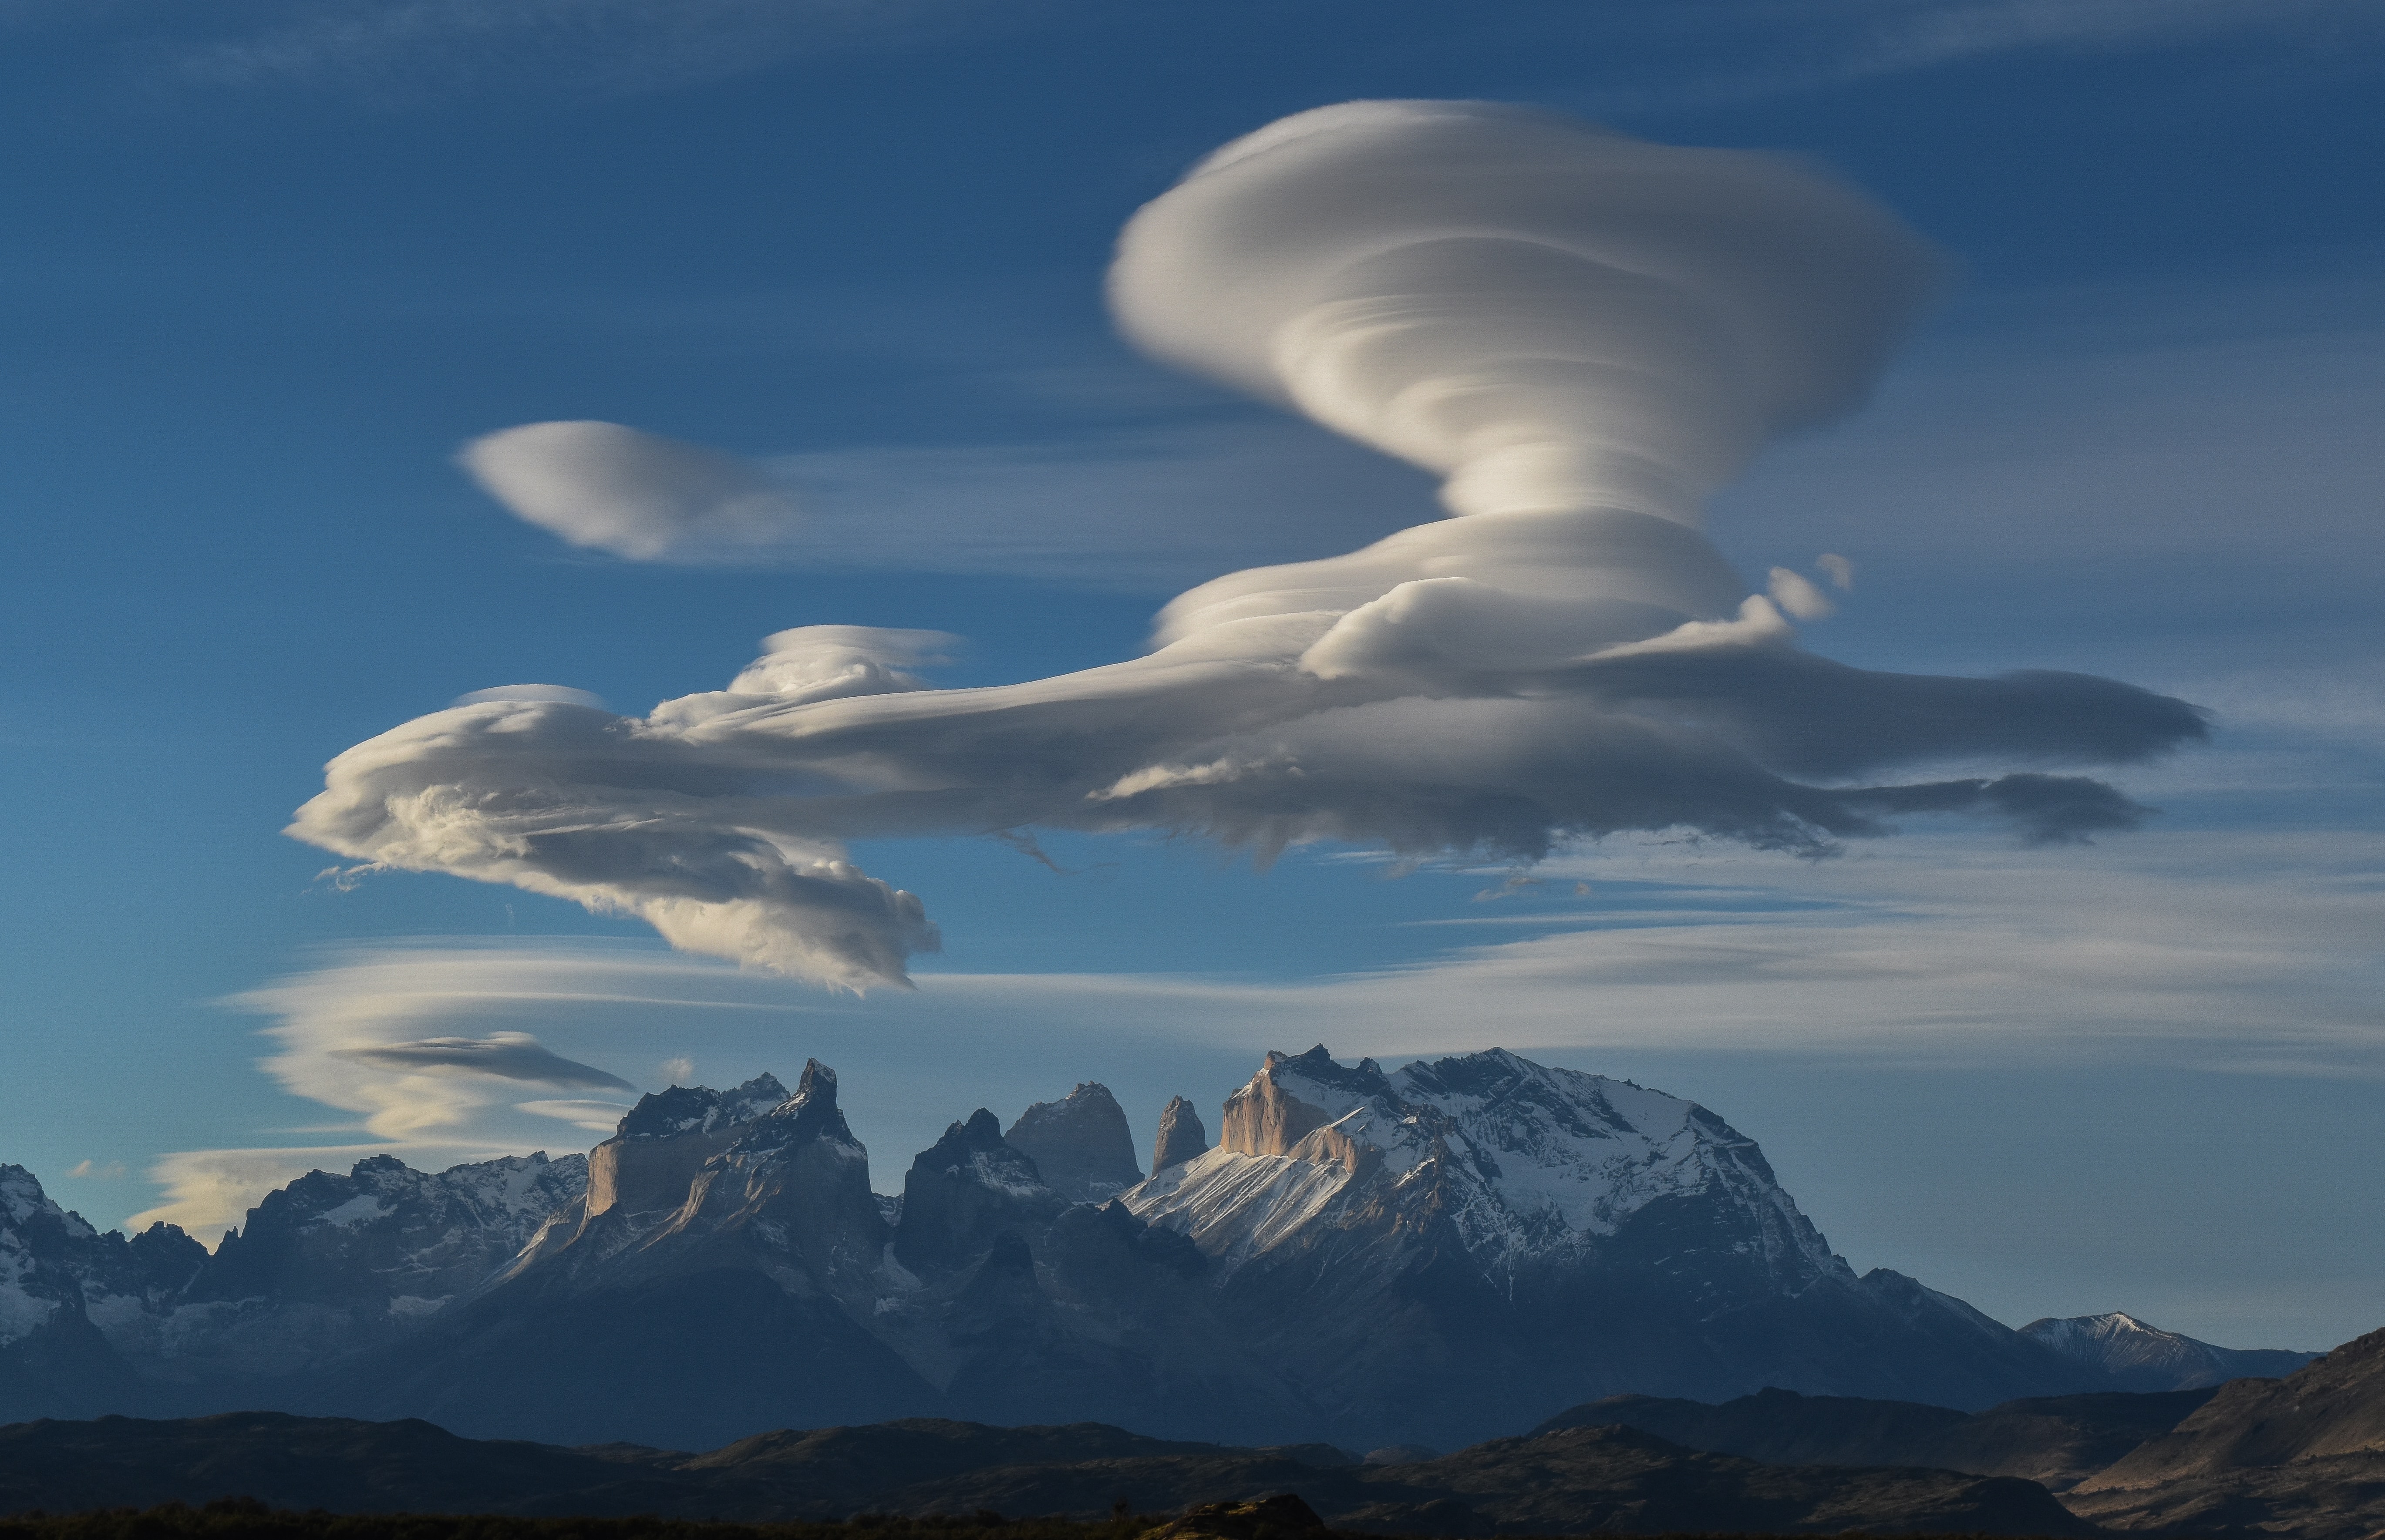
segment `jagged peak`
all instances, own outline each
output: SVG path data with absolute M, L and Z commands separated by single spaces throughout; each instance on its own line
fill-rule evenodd
M 674 1085 L 662 1092 L 645 1094 L 617 1125 L 616 1137 L 631 1141 L 675 1137 L 754 1120 L 781 1107 L 792 1099 L 785 1087 L 771 1074 L 765 1072 L 724 1093 L 705 1087 L 684 1087 Z
M 835 1108 L 839 1083 L 836 1073 L 816 1058 L 807 1058 L 799 1078 L 798 1085 L 789 1103 L 822 1103 L 830 1108 Z
M 1010 1148 L 1004 1137 L 1000 1122 L 988 1109 L 980 1107 L 973 1112 L 968 1119 L 952 1122 L 934 1146 L 919 1154 L 915 1163 L 923 1165 L 950 1161 L 968 1155 L 999 1150 L 1024 1160 L 1028 1158 Z
M 943 1170 L 968 1174 L 973 1181 L 1014 1192 L 1049 1192 L 1040 1168 L 1031 1156 L 1005 1139 L 999 1120 L 986 1108 L 976 1109 L 967 1120 L 952 1123 L 934 1147 L 920 1152 L 912 1163 L 915 1174 Z
M 852 1134 L 837 1103 L 838 1080 L 835 1072 L 814 1057 L 806 1060 L 795 1091 L 764 1114 L 749 1121 L 730 1149 L 742 1156 L 778 1152 L 813 1139 L 830 1138 L 866 1157 L 866 1152 Z

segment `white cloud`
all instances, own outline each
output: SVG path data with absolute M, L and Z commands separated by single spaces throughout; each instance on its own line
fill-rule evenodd
M 159 31 L 153 51 L 166 57 L 172 79 L 206 88 L 335 90 L 348 99 L 388 106 L 433 102 L 458 92 L 631 93 L 687 87 L 819 56 L 1083 22 L 1087 6 L 1043 0 L 685 0 L 668 6 L 618 0 L 268 0 Z M 1579 56 L 1583 84 L 1595 94 L 1635 102 L 1757 95 L 1929 68 L 1963 59 L 2009 55 L 2139 52 L 2218 41 L 2309 43 L 2358 39 L 2377 27 L 2375 8 L 2356 0 L 1704 0 L 1660 7 L 1555 8 L 1531 22 L 1530 36 Z M 0 9 L 0 21 L 53 22 L 94 9 L 119 26 L 168 9 L 155 1 L 101 7 L 20 0 Z
M 102 1163 L 87 1158 L 68 1168 L 63 1174 L 66 1177 L 79 1179 L 113 1180 L 121 1178 L 128 1173 L 123 1161 L 112 1161 Z
M 477 458 L 505 464 L 522 441 L 541 452 L 515 491 L 483 475 L 488 491 L 518 515 L 580 545 L 630 559 L 696 565 L 776 566 L 840 570 L 1025 574 L 1048 581 L 1149 590 L 1199 579 L 1238 561 L 1304 559 L 1379 537 L 1434 513 L 1430 483 L 1417 473 L 1285 419 L 1186 419 L 1045 441 L 869 446 L 768 456 L 741 463 L 709 450 L 691 479 L 729 487 L 728 503 L 745 511 L 727 531 L 704 516 L 721 501 L 702 490 L 671 489 L 679 446 L 636 434 L 635 440 L 666 445 L 638 505 L 625 512 L 608 502 L 617 473 L 598 458 L 583 468 L 571 460 L 572 436 L 545 430 L 580 425 L 538 424 L 477 441 L 496 449 Z
M 947 638 L 834 626 L 787 630 L 728 689 L 683 697 L 629 719 L 563 701 L 486 700 L 410 722 L 340 755 L 290 832 L 372 866 L 449 872 L 641 916 L 675 946 L 854 988 L 905 980 L 906 958 L 939 944 L 919 899 L 852 865 L 850 839 L 1049 827 L 1195 832 L 1270 858 L 1297 841 L 1342 838 L 1419 857 L 1456 851 L 1532 862 L 1567 838 L 1668 827 L 1814 854 L 1913 813 L 1966 812 L 2045 842 L 2133 826 L 2144 811 L 2115 789 L 2046 767 L 2141 762 L 2204 732 L 2187 704 L 2079 674 L 1943 678 L 1856 671 L 1804 652 L 1770 599 L 1751 594 L 1698 528 L 1701 502 L 1776 433 L 1850 411 L 1934 279 L 1929 250 L 1880 208 L 1802 164 L 1759 155 L 1657 147 L 1531 110 L 1469 103 L 1359 103 L 1298 115 L 1225 147 L 1130 222 L 1109 287 L 1122 329 L 1156 355 L 1299 409 L 1336 430 L 1441 477 L 1452 517 L 1402 530 L 1349 554 L 1230 573 L 1172 601 L 1144 657 L 1056 678 L 968 691 L 926 689 L 911 669 Z M 698 452 L 584 426 L 500 434 L 474 465 L 573 537 L 667 551 L 677 515 L 573 526 L 599 489 L 632 485 L 636 507 L 714 508 L 713 491 L 682 497 L 677 468 L 734 503 L 743 483 Z M 1792 608 L 1828 608 L 1810 582 L 1787 573 L 1775 585 Z M 445 1118 L 437 1098 L 408 1092 L 408 1115 Z M 1872 785 L 1890 771 L 1956 777 Z
M 287 1091 L 359 1116 L 358 1132 L 398 1145 L 485 1144 L 492 1137 L 490 1114 L 520 1105 L 522 1087 L 636 1089 L 628 1080 L 608 1070 L 556 1054 L 528 1031 L 510 1029 L 465 1033 L 437 1029 L 501 1019 L 509 1012 L 540 1012 L 558 999 L 600 998 L 606 969 L 600 960 L 569 971 L 570 991 L 560 991 L 562 968 L 543 976 L 516 965 L 495 967 L 505 987 L 493 990 L 470 952 L 432 969 L 387 955 L 333 970 L 300 973 L 235 996 L 227 1004 L 276 1020 L 264 1033 L 277 1047 L 262 1065 Z
M 742 461 L 708 449 L 604 421 L 556 421 L 518 427 L 475 440 L 461 450 L 458 460 L 488 491 L 521 517 L 576 545 L 638 559 L 693 555 L 771 545 L 787 540 L 801 520 L 793 503 Z

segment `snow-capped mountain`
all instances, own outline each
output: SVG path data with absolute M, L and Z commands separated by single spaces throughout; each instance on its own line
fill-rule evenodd
M 1853 1278 L 1779 1184 L 1754 1144 L 1698 1105 L 1623 1081 L 1534 1064 L 1503 1049 L 1408 1065 L 1387 1077 L 1371 1058 L 1351 1070 L 1336 1064 L 1321 1045 L 1294 1059 L 1279 1053 L 1226 1102 L 1220 1147 L 1151 1180 L 1126 1199 L 1136 1213 L 1184 1231 L 1230 1272 L 1281 1242 L 1403 1205 L 1447 1227 L 1463 1253 L 1492 1281 L 1562 1261 L 1587 1263 L 1652 1204 L 1718 1202 L 1733 1220 L 1736 1266 L 1756 1268 L 1773 1288 L 1794 1292 L 1825 1274 Z
M 179 1291 L 91 1295 L 91 1317 L 119 1352 L 144 1371 L 180 1380 L 281 1374 L 307 1369 L 398 1335 L 486 1279 L 520 1249 L 549 1213 L 586 1187 L 587 1161 L 576 1153 L 551 1160 L 543 1152 L 421 1173 L 387 1155 L 361 1159 L 345 1175 L 316 1171 L 268 1195 Z
M 1295 1057 L 1275 1053 L 1226 1104 L 1219 1147 L 1155 1176 L 1121 1199 L 1138 1217 L 1188 1236 L 1214 1263 L 1217 1310 L 1238 1335 L 1264 1346 L 1328 1417 L 1377 1441 L 1452 1446 L 1499 1422 L 1501 1410 L 1590 1387 L 1669 1386 L 1663 1394 L 1717 1400 L 1771 1385 L 1967 1407 L 2092 1385 L 2096 1377 L 1954 1299 L 1886 1271 L 1857 1278 L 1783 1191 L 1755 1144 L 1699 1105 L 1607 1077 L 1547 1068 L 1497 1049 L 1383 1071 L 1370 1060 L 1345 1068 L 1319 1047 Z
M 2020 1328 L 2021 1334 L 2076 1361 L 2100 1370 L 2120 1388 L 2138 1391 L 2197 1389 L 2244 1377 L 2281 1378 L 2323 1355 L 2315 1352 L 2224 1348 L 2155 1327 L 2125 1313 L 2117 1311 L 2077 1318 L 2042 1318 Z
M 284 1377 L 397 1335 L 491 1275 L 526 1244 L 542 1220 L 585 1186 L 586 1158 L 575 1153 L 552 1161 L 542 1153 L 421 1174 L 387 1156 L 360 1161 L 347 1176 L 315 1171 L 267 1197 L 212 1254 L 175 1226 L 160 1224 L 132 1238 L 95 1228 L 53 1203 L 23 1168 L 0 1166 L 0 1354 L 39 1343 L 76 1342 L 77 1372 L 143 1386 L 111 1395 L 108 1410 L 161 1410 L 194 1405 L 176 1387 Z M 71 1376 L 33 1399 L 67 1410 L 83 1403 Z
M 144 1279 L 186 1281 L 207 1258 L 204 1248 L 179 1231 L 162 1226 L 130 1240 L 117 1232 L 104 1234 L 49 1198 L 31 1172 L 19 1165 L 0 1165 L 0 1421 L 48 1416 L 91 1416 L 104 1411 L 145 1409 L 143 1385 L 90 1320 L 84 1295 L 93 1286 L 120 1291 L 139 1288 Z
M 810 1062 L 793 1092 L 768 1074 L 724 1092 L 681 1087 L 643 1099 L 588 1157 L 524 1157 L 423 1174 L 382 1157 L 272 1193 L 213 1255 L 176 1230 L 106 1236 L 48 1201 L 28 1173 L 0 1166 L 0 1415 L 57 1414 L 245 1407 L 433 1420 L 468 1434 L 706 1447 L 765 1429 L 942 1414 L 995 1422 L 1108 1422 L 1156 1434 L 1237 1442 L 1455 1447 L 1521 1429 L 1560 1409 L 1620 1392 L 1718 1400 L 1768 1386 L 1974 1408 L 2016 1397 L 2116 1387 L 2148 1371 L 2120 1317 L 2011 1329 L 1899 1273 L 1849 1270 L 1779 1185 L 1756 1145 L 1695 1102 L 1492 1050 L 1384 1069 L 1339 1063 L 1322 1048 L 1267 1059 L 1225 1103 L 1214 1149 L 1189 1103 L 1171 1103 L 1151 1175 L 1100 1201 L 1136 1171 L 1123 1112 L 1098 1085 L 1036 1107 L 1010 1131 L 980 1108 L 910 1162 L 899 1201 L 873 1192 L 868 1155 L 839 1111 L 834 1072 Z M 2241 1354 L 2151 1333 L 2224 1372 L 2299 1355 Z

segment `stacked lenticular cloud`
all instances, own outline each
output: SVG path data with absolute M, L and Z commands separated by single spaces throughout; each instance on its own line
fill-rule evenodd
M 1171 602 L 1145 657 L 1055 678 L 969 691 L 924 689 L 914 674 L 929 635 L 840 627 L 783 631 L 728 690 L 680 698 L 635 720 L 562 702 L 484 701 L 418 719 L 341 755 L 291 832 L 365 862 L 502 881 L 645 917 L 674 944 L 856 988 L 903 978 L 905 957 L 936 942 L 919 902 L 843 859 L 847 839 L 1047 827 L 1193 831 L 1267 855 L 1310 838 L 1534 860 L 1562 838 L 1674 826 L 1766 846 L 1819 851 L 1902 811 L 1967 812 L 2048 841 L 2131 825 L 2142 812 L 2112 788 L 2045 766 L 2141 760 L 2203 733 L 2194 709 L 2129 686 L 2071 674 L 1945 678 L 1854 671 L 1804 652 L 1774 600 L 1748 590 L 1697 528 L 1701 503 L 1774 435 L 1851 409 L 1933 281 L 1929 248 L 1858 193 L 1792 160 L 1642 143 L 1553 115 L 1481 103 L 1355 103 L 1291 117 L 1218 151 L 1129 223 L 1109 285 L 1126 335 L 1161 360 L 1227 381 L 1442 476 L 1451 515 L 1342 557 L 1229 574 Z M 2005 773 L 1882 786 L 1881 774 L 1916 764 Z M 1780 572 L 1773 592 L 1795 615 L 1823 607 L 1810 583 Z

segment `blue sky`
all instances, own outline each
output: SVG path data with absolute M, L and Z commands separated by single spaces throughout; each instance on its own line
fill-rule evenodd
M 3 434 L 16 559 L 0 567 L 10 870 L 0 898 L 11 1074 L 0 1081 L 0 1153 L 104 1223 L 159 1206 L 204 1228 L 263 1182 L 392 1141 L 419 1162 L 593 1141 L 560 1104 L 614 1093 L 443 1081 L 427 1099 L 353 1074 L 350 1037 L 517 1031 L 640 1087 L 834 1063 L 884 1187 L 949 1118 L 1110 1083 L 1144 1135 L 1168 1094 L 1214 1105 L 1268 1046 L 1391 1057 L 1498 1044 L 1696 1097 L 1759 1139 L 1819 1226 L 1858 1266 L 1892 1265 L 2012 1321 L 2117 1308 L 2233 1346 L 2324 1347 L 2385 1321 L 2379 980 L 2385 457 L 2379 27 L 2358 4 L 1766 3 L 1597 6 L 905 5 L 510 3 L 11 3 L 1 11 Z M 336 858 L 279 834 L 337 752 L 472 690 L 531 680 L 593 691 L 624 713 L 729 683 L 769 634 L 805 624 L 933 628 L 969 640 L 929 673 L 945 686 L 1030 680 L 1135 655 L 1171 594 L 1236 567 L 1330 555 L 1438 515 L 1431 477 L 1143 357 L 1115 335 L 1101 286 L 1119 227 L 1208 150 L 1288 113 L 1357 97 L 1536 102 L 1665 143 L 1790 151 L 1835 168 L 1944 250 L 1953 279 L 1859 414 L 1770 450 L 1711 503 L 1709 534 L 1744 575 L 1843 553 L 1856 581 L 1804 644 L 1861 667 L 1958 674 L 2065 667 L 2139 683 L 2216 711 L 2209 743 L 2109 777 L 2161 814 L 2091 845 L 2021 849 L 1998 831 L 1924 819 L 1822 863 L 1660 832 L 1567 848 L 1542 865 L 1390 863 L 1361 844 L 1297 845 L 1268 871 L 1192 837 L 1046 834 L 1053 870 L 1004 841 L 942 836 L 857 842 L 858 864 L 924 898 L 944 950 L 911 960 L 919 988 L 846 996 L 665 950 L 642 924 L 432 872 L 321 880 Z M 806 540 L 749 561 L 638 562 L 570 547 L 506 512 L 456 465 L 466 441 L 519 424 L 587 417 L 712 446 L 758 466 L 808 512 Z

